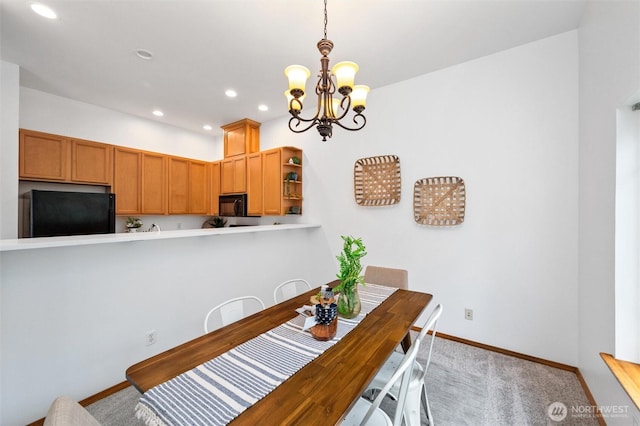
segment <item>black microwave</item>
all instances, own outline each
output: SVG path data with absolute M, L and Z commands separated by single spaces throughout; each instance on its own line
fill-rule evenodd
M 227 217 L 247 217 L 247 194 L 231 194 L 227 195 L 219 195 L 219 215 Z

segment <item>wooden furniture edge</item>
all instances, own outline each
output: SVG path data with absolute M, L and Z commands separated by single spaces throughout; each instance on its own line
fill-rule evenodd
M 612 354 L 600 353 L 600 355 L 614 376 L 621 385 L 629 397 L 634 403 L 636 407 L 640 410 L 640 364 L 630 362 L 617 359 Z

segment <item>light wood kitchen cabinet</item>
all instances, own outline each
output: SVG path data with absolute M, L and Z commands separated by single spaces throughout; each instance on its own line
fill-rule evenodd
M 258 152 L 253 154 L 247 155 L 247 214 L 251 216 L 259 216 L 263 214 L 263 189 L 262 166 L 262 153 Z
M 247 118 L 222 126 L 224 134 L 224 158 L 241 155 L 255 153 L 260 151 L 260 136 L 259 131 L 260 123 Z
M 116 214 L 121 215 L 148 214 L 162 215 L 167 213 L 166 202 L 166 155 L 119 147 L 115 147 L 114 152 L 114 174 L 113 191 L 116 195 Z
M 263 215 L 270 215 L 302 214 L 302 150 L 294 147 L 282 147 L 262 152 L 263 180 Z
M 68 138 L 63 136 L 28 130 L 20 128 L 19 155 L 19 179 L 28 180 L 80 183 L 109 186 L 112 182 L 113 174 L 112 162 L 113 158 L 113 147 L 107 144 Z
M 163 215 L 167 213 L 167 155 L 150 152 L 141 152 L 142 173 L 140 185 L 141 211 L 142 214 L 150 214 Z
M 200 161 L 176 157 L 169 157 L 169 214 L 200 214 L 204 215 L 208 213 L 210 204 L 209 185 L 209 172 L 208 163 Z
M 217 161 L 210 164 L 210 186 L 211 184 L 210 193 L 210 207 L 209 214 L 216 216 L 220 215 L 219 214 L 219 197 L 220 193 L 221 171 L 221 162 Z
M 68 141 L 65 137 L 56 135 L 22 129 L 20 129 L 19 136 L 19 178 L 27 180 L 63 181 L 67 181 L 69 177 L 68 165 L 69 155 Z
M 104 185 L 111 185 L 113 174 L 112 160 L 113 156 L 113 146 L 106 144 L 75 139 L 71 139 L 71 175 L 70 180 L 73 182 Z
M 210 187 L 209 164 L 205 162 L 191 160 L 189 163 L 189 214 L 200 214 L 204 215 L 208 214 L 210 205 L 210 198 L 209 189 Z
M 239 193 L 243 193 L 247 191 L 246 180 L 246 156 L 238 156 L 223 160 L 221 163 L 221 194 Z
M 141 167 L 141 155 L 140 151 L 118 147 L 114 151 L 114 175 L 112 191 L 116 194 L 116 215 L 131 215 L 140 213 L 141 207 L 140 185 Z
M 169 214 L 189 214 L 189 160 L 187 159 L 174 157 L 169 157 L 168 164 L 169 162 L 168 210 Z

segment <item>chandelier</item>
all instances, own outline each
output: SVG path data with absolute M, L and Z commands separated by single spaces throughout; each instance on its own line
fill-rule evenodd
M 329 54 L 333 47 L 333 42 L 327 39 L 327 0 L 324 0 L 324 37 L 316 44 L 322 56 L 320 57 L 321 67 L 318 81 L 315 90 L 318 100 L 315 115 L 311 118 L 304 118 L 300 116 L 305 96 L 306 81 L 311 76 L 308 68 L 298 65 L 291 65 L 284 70 L 289 82 L 289 89 L 284 93 L 288 100 L 289 112 L 292 116 L 289 121 L 289 129 L 296 133 L 303 133 L 315 125 L 324 142 L 331 137 L 334 124 L 346 130 L 355 131 L 362 129 L 366 123 L 366 117 L 361 113 L 364 111 L 369 87 L 362 85 L 354 85 L 355 74 L 358 70 L 358 65 L 348 61 L 337 63 L 329 72 Z M 349 113 L 350 107 L 354 113 L 352 120 L 354 124 L 351 128 L 340 121 Z M 342 99 L 334 99 L 336 88 Z

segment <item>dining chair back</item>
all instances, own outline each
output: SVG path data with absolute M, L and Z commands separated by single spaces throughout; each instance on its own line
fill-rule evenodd
M 388 379 L 388 380 L 379 390 L 373 402 L 371 402 L 361 396 L 342 422 L 342 426 L 361 425 L 378 425 L 401 426 L 403 418 L 405 402 L 408 394 L 408 390 L 417 355 L 420 347 L 420 342 L 416 342 L 402 358 L 398 366 Z M 397 389 L 399 393 L 392 395 L 397 402 L 395 409 L 393 423 L 389 417 L 380 407 L 381 402 L 392 389 Z
M 364 279 L 365 283 L 370 283 L 388 286 L 403 289 L 408 289 L 408 270 L 393 268 L 369 265 L 365 268 Z
M 300 278 L 288 280 L 280 284 L 275 288 L 273 293 L 274 301 L 276 304 L 288 299 L 292 298 L 304 292 L 312 289 L 311 285 L 305 280 Z
M 266 308 L 261 299 L 254 296 L 244 296 L 228 300 L 212 308 L 205 317 L 204 322 L 204 329 L 205 333 L 237 321 L 243 318 Z
M 369 265 L 365 268 L 364 279 L 365 283 L 369 283 L 382 285 L 408 290 L 408 270 Z M 401 346 L 405 354 L 411 345 L 411 336 L 408 332 L 401 342 Z
M 421 425 L 420 417 L 421 403 L 424 407 L 427 415 L 428 425 L 433 426 L 434 423 L 428 399 L 426 384 L 426 376 L 430 362 L 434 343 L 436 335 L 437 324 L 443 310 L 443 306 L 439 303 L 427 319 L 412 346 L 420 345 L 424 346 L 425 337 L 430 330 L 431 332 L 431 337 L 425 359 L 422 365 L 419 359 L 414 365 L 404 407 L 404 413 L 405 421 L 408 426 Z M 394 351 L 368 386 L 365 394 L 383 389 L 384 387 L 399 368 L 403 360 L 403 355 Z M 393 386 L 387 393 L 393 398 L 401 398 L 401 389 L 397 386 Z
M 52 403 L 49 408 L 43 423 L 44 426 L 100 426 L 99 422 L 83 407 L 79 403 L 67 396 L 58 396 Z

